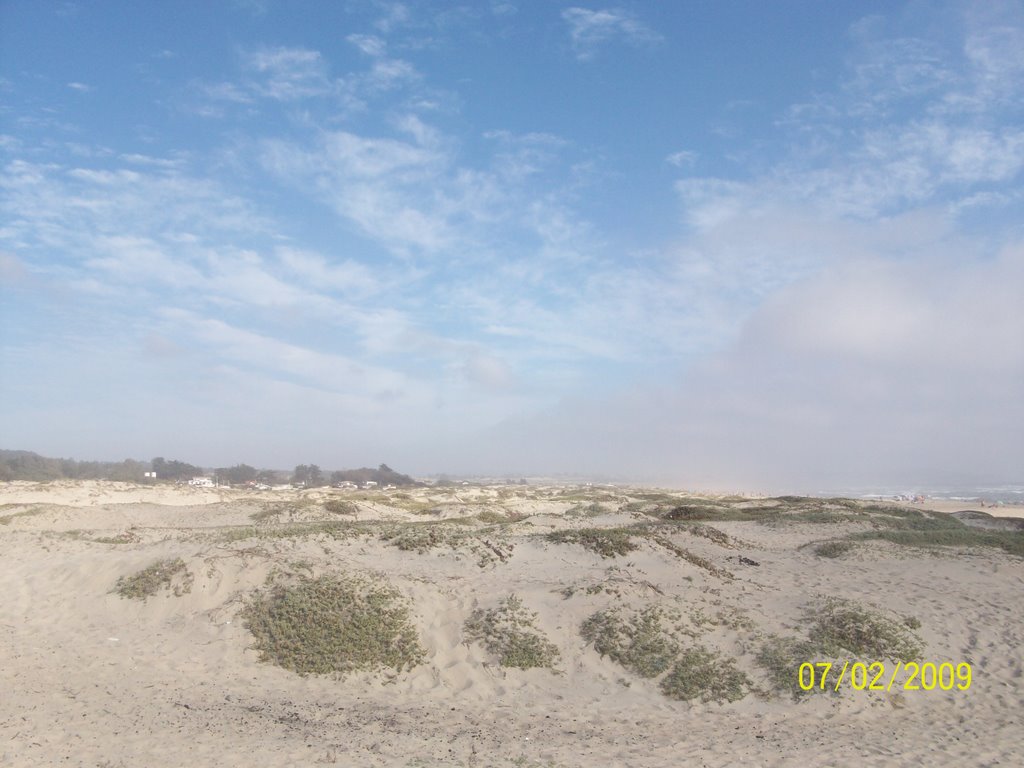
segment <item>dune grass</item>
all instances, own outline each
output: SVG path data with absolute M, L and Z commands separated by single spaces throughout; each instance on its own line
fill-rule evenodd
M 322 521 L 299 522 L 262 526 L 227 526 L 216 530 L 216 539 L 223 542 L 231 542 L 252 539 L 267 540 L 301 538 L 323 535 L 340 540 L 373 533 L 372 525 L 344 520 L 320 520 Z
M 807 611 L 806 616 L 810 623 L 809 638 L 827 653 L 836 654 L 848 652 L 860 657 L 876 660 L 883 659 L 909 661 L 919 658 L 924 648 L 923 641 L 903 622 L 895 620 L 853 601 L 831 598 L 816 605 Z
M 994 548 L 1018 557 L 1024 557 L 1024 531 L 995 531 L 967 527 L 957 522 L 960 528 L 948 527 L 926 529 L 880 530 L 852 534 L 848 537 L 851 541 L 882 540 L 902 546 L 929 549 L 956 547 L 969 548 Z
M 659 688 L 669 698 L 688 701 L 698 698 L 705 703 L 711 702 L 724 703 L 742 699 L 751 685 L 749 677 L 737 668 L 735 659 L 724 658 L 702 646 L 698 646 L 683 651 L 669 672 L 659 683 Z
M 191 591 L 193 576 L 187 569 L 185 562 L 179 558 L 159 560 L 146 568 L 130 576 L 123 576 L 118 579 L 113 590 L 123 598 L 144 600 L 158 593 L 162 589 L 173 590 L 176 596 L 180 596 Z
M 681 645 L 675 625 L 679 620 L 679 615 L 653 605 L 632 614 L 624 614 L 620 609 L 612 608 L 594 613 L 581 625 L 581 635 L 601 655 L 609 658 L 643 678 L 653 678 L 667 671 L 681 652 Z
M 22 517 L 28 517 L 37 515 L 47 511 L 46 507 L 33 507 L 22 511 L 0 516 L 0 524 L 5 525 L 9 525 L 14 519 Z M 16 504 L 3 505 L 6 508 L 21 506 Z
M 838 558 L 855 548 L 854 542 L 842 540 L 840 541 L 830 541 L 819 544 L 813 550 L 816 555 L 820 557 L 831 558 Z
M 808 693 L 818 692 L 821 688 L 805 691 L 799 687 L 798 676 L 800 664 L 827 661 L 863 660 L 867 662 L 886 660 L 912 661 L 921 658 L 925 645 L 914 630 L 920 628 L 920 621 L 913 617 L 893 618 L 876 609 L 848 600 L 829 598 L 805 607 L 804 616 L 807 638 L 770 636 L 762 644 L 755 656 L 757 662 L 767 674 L 771 687 L 777 692 L 790 694 L 795 700 Z
M 514 593 L 505 598 L 497 608 L 475 610 L 464 624 L 464 632 L 470 640 L 481 642 L 488 651 L 497 657 L 500 666 L 522 669 L 541 668 L 554 669 L 560 655 L 557 646 L 547 640 L 534 624 L 537 614 L 527 610 L 521 600 Z
M 556 543 L 566 543 L 577 544 L 605 558 L 611 558 L 627 554 L 639 548 L 633 540 L 634 533 L 627 529 L 619 528 L 583 528 L 557 531 L 546 534 L 546 540 Z
M 657 605 L 651 605 L 629 614 L 615 607 L 592 614 L 581 626 L 581 636 L 601 654 L 642 678 L 653 679 L 660 677 L 659 688 L 669 698 L 688 701 L 698 699 L 705 702 L 725 703 L 742 699 L 751 685 L 747 676 L 736 668 L 734 659 L 724 658 L 701 645 L 684 647 L 682 637 L 687 633 L 680 627 L 680 614 Z
M 411 621 L 409 609 L 397 591 L 390 585 L 355 576 L 326 575 L 313 579 L 300 577 L 296 583 L 274 585 L 267 591 L 256 594 L 243 610 L 242 617 L 253 638 L 261 659 L 302 675 L 319 674 L 346 674 L 358 671 L 376 671 L 389 668 L 399 672 L 410 669 L 423 661 L 425 655 Z

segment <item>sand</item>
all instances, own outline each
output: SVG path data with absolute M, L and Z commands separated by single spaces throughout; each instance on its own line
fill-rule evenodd
M 700 567 L 646 541 L 624 557 L 604 558 L 577 545 L 552 543 L 540 535 L 553 530 L 635 523 L 643 491 L 519 486 L 378 492 L 262 492 L 64 482 L 0 484 L 0 766 L 267 766 L 328 764 L 370 766 L 547 766 L 1024 765 L 1022 661 L 1024 561 L 995 549 L 919 551 L 870 541 L 840 559 L 821 558 L 804 544 L 834 537 L 859 525 L 727 521 L 710 524 L 731 538 L 726 545 L 698 535 L 676 535 L 673 540 L 714 568 Z M 732 657 L 758 687 L 766 684 L 751 652 L 765 635 L 799 633 L 803 606 L 823 596 L 851 599 L 918 620 L 927 660 L 971 663 L 974 681 L 969 691 L 843 691 L 801 698 L 751 693 L 731 704 L 678 701 L 594 650 L 580 637 L 580 624 L 597 609 L 658 603 L 675 606 L 700 627 L 700 641 Z M 271 573 L 291 568 L 367 574 L 386 580 L 408 599 L 427 662 L 409 672 L 303 677 L 260 660 L 238 611 Z M 419 522 L 468 517 L 490 509 L 514 513 L 522 520 L 479 534 L 509 556 L 488 558 L 479 545 L 406 552 L 373 535 L 337 539 L 323 534 L 243 536 L 248 525 L 265 533 L 316 520 Z M 462 624 L 476 607 L 491 607 L 513 591 L 537 616 L 536 625 L 561 652 L 556 671 L 503 669 L 485 649 L 465 638 Z M 181 557 L 194 577 L 190 593 L 163 591 L 143 602 L 111 592 L 116 582 L 161 558 Z M 321 507 L 330 498 L 349 500 L 354 510 L 340 517 Z M 607 513 L 586 518 L 577 506 L 601 502 Z M 742 615 L 744 627 L 730 627 L 724 617 Z

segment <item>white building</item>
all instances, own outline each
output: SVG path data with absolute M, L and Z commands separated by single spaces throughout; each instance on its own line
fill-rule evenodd
M 192 486 L 205 487 L 214 487 L 214 483 L 212 479 L 208 477 L 195 477 L 188 481 L 188 484 Z

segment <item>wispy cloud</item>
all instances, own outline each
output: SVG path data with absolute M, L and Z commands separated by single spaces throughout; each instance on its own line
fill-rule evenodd
M 620 40 L 637 47 L 654 44 L 661 40 L 661 36 L 642 23 L 627 11 L 616 9 L 591 10 L 579 7 L 571 7 L 563 11 L 561 15 L 568 26 L 571 45 L 578 59 L 585 60 L 592 58 L 601 46 L 611 41 Z
M 248 67 L 264 77 L 256 85 L 261 94 L 278 100 L 291 101 L 329 93 L 333 87 L 327 73 L 327 65 L 318 51 L 302 48 L 279 47 L 259 49 L 245 54 L 245 61 Z

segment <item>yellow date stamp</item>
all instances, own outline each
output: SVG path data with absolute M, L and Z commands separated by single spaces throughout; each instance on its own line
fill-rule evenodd
M 798 669 L 798 685 L 802 691 L 831 690 L 837 692 L 844 686 L 860 691 L 890 691 L 894 689 L 906 691 L 958 690 L 965 691 L 970 688 L 972 680 L 971 665 L 965 661 L 955 665 L 951 662 L 896 662 L 887 667 L 885 663 L 878 661 L 868 663 L 859 661 L 846 661 L 841 666 L 835 662 L 803 662 Z

